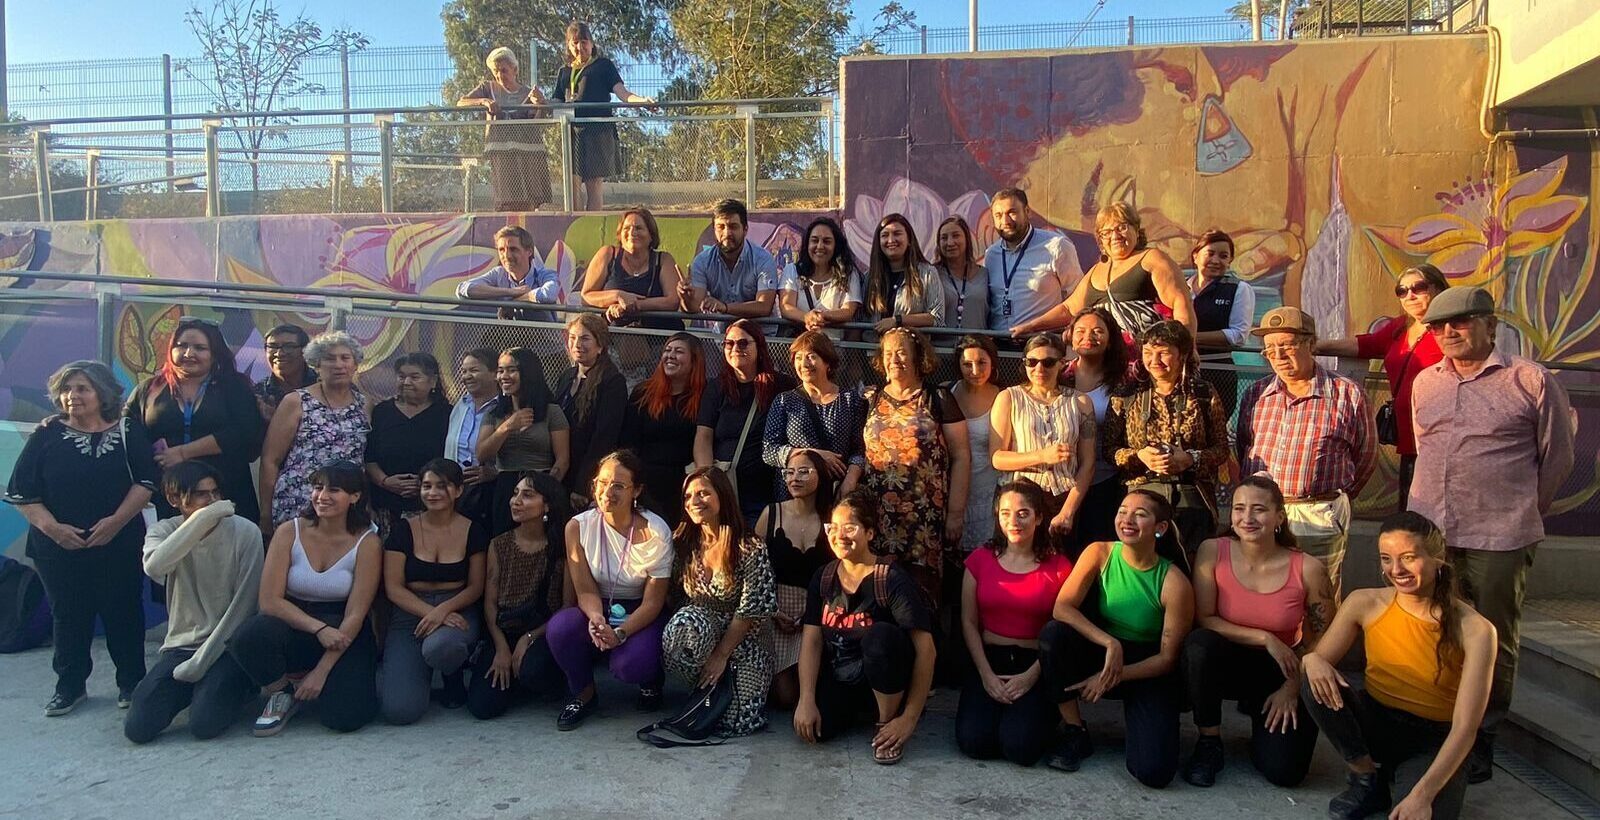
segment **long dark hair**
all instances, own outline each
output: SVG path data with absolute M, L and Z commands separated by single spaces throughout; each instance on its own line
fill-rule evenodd
M 565 328 L 569 332 L 576 326 L 588 331 L 594 338 L 599 348 L 599 352 L 574 399 L 575 418 L 568 418 L 570 424 L 576 425 L 579 419 L 588 417 L 593 410 L 601 383 L 609 372 L 618 372 L 610 353 L 610 333 L 604 318 L 594 313 L 581 313 L 568 320 Z M 539 381 L 543 382 L 542 370 Z M 574 363 L 573 372 L 578 367 Z M 540 411 L 536 410 L 536 419 Z
M 1233 489 L 1233 494 L 1246 487 L 1253 488 L 1267 493 L 1272 500 L 1274 509 L 1283 519 L 1273 533 L 1276 545 L 1289 549 L 1299 549 L 1297 538 L 1287 525 L 1286 506 L 1286 499 L 1279 485 L 1272 479 L 1264 475 L 1250 475 L 1241 478 Z M 1230 522 L 1222 533 L 1236 539 L 1240 538 Z
M 1171 501 L 1164 496 L 1152 490 L 1142 487 L 1129 490 L 1124 499 L 1136 496 L 1149 500 L 1157 522 L 1168 524 L 1165 537 L 1158 531 L 1156 541 L 1156 554 L 1166 559 L 1187 575 L 1190 571 L 1185 547 L 1175 522 L 1175 508 Z
M 1128 378 L 1130 351 L 1122 330 L 1111 313 L 1104 306 L 1091 306 L 1080 310 L 1072 319 L 1065 333 L 1068 347 L 1071 348 L 1071 334 L 1077 323 L 1085 317 L 1093 316 L 1101 321 L 1106 328 L 1108 337 L 1102 367 L 1104 383 L 1108 386 L 1109 392 L 1115 394 L 1123 389 Z
M 551 560 L 565 562 L 566 551 L 565 540 L 566 525 L 573 515 L 567 490 L 558 479 L 542 471 L 524 471 L 518 478 L 519 483 L 525 481 L 543 498 L 546 506 L 546 515 L 543 527 L 547 541 L 547 553 Z
M 768 407 L 778 392 L 777 378 L 778 374 L 763 332 L 758 324 L 750 319 L 744 318 L 730 323 L 724 332 L 724 340 L 727 332 L 737 328 L 750 336 L 755 347 L 756 363 L 756 373 L 753 381 L 758 409 Z M 739 391 L 738 378 L 731 367 L 724 364 L 719 377 L 724 395 L 729 402 L 737 402 Z
M 1450 561 L 1443 533 L 1430 519 L 1414 511 L 1404 511 L 1388 516 L 1380 526 L 1379 536 L 1392 532 L 1402 532 L 1413 536 L 1425 554 L 1439 562 L 1429 599 L 1431 608 L 1436 610 L 1440 633 L 1436 648 L 1436 670 L 1434 682 L 1438 683 L 1445 668 L 1459 669 L 1464 660 L 1463 627 L 1459 607 L 1462 603 L 1457 572 Z
M 904 261 L 906 273 L 903 287 L 909 290 L 913 297 L 922 298 L 922 284 L 919 272 L 920 267 L 928 264 L 913 227 L 905 216 L 899 213 L 891 213 L 881 219 L 874 233 L 866 286 L 865 299 L 868 311 L 879 317 L 893 315 L 895 294 L 891 292 L 889 282 L 890 264 L 886 253 L 882 250 L 881 235 L 883 229 L 893 224 L 901 225 L 907 233 L 907 248 Z
M 683 551 L 686 558 L 682 565 L 686 568 L 703 559 L 705 548 L 719 539 L 725 539 L 728 547 L 721 567 L 712 567 L 731 576 L 742 560 L 741 547 L 747 535 L 746 526 L 733 485 L 725 472 L 714 466 L 699 468 L 687 475 L 682 485 L 684 495 L 694 481 L 703 480 L 709 483 L 718 500 L 719 520 L 716 533 L 708 533 L 704 527 L 693 522 L 685 509 L 673 537 L 675 548 Z M 684 500 L 681 496 L 677 501 L 681 510 Z
M 346 528 L 352 535 L 370 529 L 372 523 L 367 482 L 364 469 L 353 462 L 345 460 L 335 460 L 321 466 L 308 477 L 308 485 L 314 488 L 319 485 L 343 490 L 348 493 L 360 496 L 351 505 L 347 513 Z M 319 520 L 313 504 L 308 500 L 300 516 L 309 522 L 310 526 L 317 526 Z
M 837 501 L 837 493 L 834 482 L 829 479 L 827 464 L 818 451 L 811 449 L 793 449 L 789 458 L 790 463 L 797 458 L 802 458 L 811 466 L 818 478 L 818 486 L 813 499 L 820 521 L 827 522 Z
M 1021 495 L 1032 510 L 1038 522 L 1034 533 L 1032 547 L 1035 558 L 1042 562 L 1057 552 L 1049 532 L 1049 522 L 1045 518 L 1047 497 L 1043 489 L 1030 479 L 1023 478 L 1004 484 L 996 489 L 991 512 L 995 523 L 992 539 L 988 545 L 997 557 L 1004 555 L 1009 544 L 998 517 L 1002 498 L 1007 494 Z
M 818 281 L 817 272 L 807 250 L 812 233 L 819 228 L 825 228 L 832 234 L 835 244 L 830 270 L 826 278 L 842 290 L 847 288 L 850 274 L 856 270 L 856 263 L 846 235 L 836 221 L 829 217 L 823 216 L 815 219 L 807 226 L 802 236 L 802 247 L 794 262 L 796 272 L 800 277 L 813 281 Z
M 219 383 L 228 380 L 247 383 L 245 377 L 238 372 L 235 355 L 221 333 L 220 325 L 214 321 L 192 317 L 183 317 L 173 330 L 165 346 L 166 356 L 159 373 L 159 378 L 151 380 L 149 389 L 152 393 L 158 386 L 164 384 L 172 394 L 176 396 L 179 377 L 177 366 L 173 361 L 171 353 L 183 333 L 192 330 L 200 332 L 206 337 L 212 360 L 211 379 Z
M 510 357 L 515 361 L 519 376 L 519 387 L 516 396 L 502 394 L 489 413 L 498 417 L 509 416 L 517 406 L 532 410 L 536 423 L 544 421 L 549 407 L 554 401 L 553 395 L 545 380 L 542 365 L 534 352 L 527 348 L 518 346 L 506 349 L 501 355 Z

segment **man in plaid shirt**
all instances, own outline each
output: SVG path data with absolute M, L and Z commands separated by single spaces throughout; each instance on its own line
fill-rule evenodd
M 1321 559 L 1327 567 L 1337 597 L 1340 593 L 1340 570 L 1347 543 L 1352 498 L 1370 477 L 1376 465 L 1376 429 L 1363 389 L 1352 380 L 1318 366 L 1312 354 L 1316 339 L 1315 322 L 1296 307 L 1280 307 L 1268 312 L 1252 333 L 1263 340 L 1263 353 L 1275 373 L 1252 384 L 1241 399 L 1237 425 L 1237 445 L 1242 475 L 1263 474 L 1277 481 L 1287 499 L 1288 525 L 1304 551 Z

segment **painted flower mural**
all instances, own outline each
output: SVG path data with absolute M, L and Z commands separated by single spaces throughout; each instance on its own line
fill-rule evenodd
M 881 200 L 866 194 L 855 197 L 851 216 L 845 220 L 843 227 L 855 257 L 864 268 L 869 258 L 878 224 L 886 214 L 901 213 L 910 222 L 925 255 L 932 257 L 936 250 L 935 242 L 938 225 L 949 216 L 964 217 L 974 233 L 974 241 L 979 249 L 986 248 L 996 237 L 988 211 L 990 202 L 987 192 L 971 190 L 948 203 L 930 187 L 903 177 L 897 177 Z
M 1409 251 L 1428 254 L 1427 260 L 1440 268 L 1455 285 L 1482 285 L 1504 272 L 1508 259 L 1527 256 L 1556 245 L 1581 215 L 1586 202 L 1583 197 L 1557 194 L 1567 168 L 1566 156 L 1520 174 L 1497 186 L 1486 180 L 1472 181 L 1436 196 L 1444 206 L 1439 213 L 1417 219 L 1405 228 L 1404 240 Z

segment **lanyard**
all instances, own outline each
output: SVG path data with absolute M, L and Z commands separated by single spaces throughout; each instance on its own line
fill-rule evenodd
M 580 66 L 574 65 L 569 72 L 569 93 L 568 102 L 572 102 L 577 101 L 577 96 L 580 80 L 583 73 L 589 65 L 592 65 L 592 60 Z
M 1028 235 L 1017 251 L 1017 260 L 1008 267 L 1006 262 L 1007 252 L 1003 242 L 1001 243 L 1002 257 L 1001 264 L 1004 288 L 1003 309 L 1002 313 L 1003 317 L 1009 319 L 1013 312 L 1013 301 L 1011 295 L 1011 284 L 1033 237 L 1033 231 L 1030 227 Z
M 630 527 L 625 539 L 619 559 L 616 576 L 620 577 L 625 568 L 628 555 L 631 550 L 632 537 L 634 533 L 633 512 L 629 511 Z M 605 521 L 603 512 L 600 513 L 601 533 L 605 547 L 602 557 L 602 570 L 607 571 L 612 550 L 609 533 L 610 527 Z M 612 577 L 608 597 L 607 617 L 616 617 L 614 598 L 617 578 Z
M 962 323 L 967 292 L 972 276 L 971 268 L 969 264 L 966 278 L 962 279 L 959 290 L 959 296 L 956 306 L 956 327 L 961 327 Z M 941 268 L 954 290 L 956 281 L 948 266 L 941 264 Z M 1009 277 L 1006 281 L 1008 290 L 1010 281 Z
M 182 444 L 188 444 L 192 440 L 191 431 L 194 415 L 205 394 L 210 381 L 208 376 L 199 386 L 193 401 L 185 401 L 179 395 L 179 405 L 183 420 Z

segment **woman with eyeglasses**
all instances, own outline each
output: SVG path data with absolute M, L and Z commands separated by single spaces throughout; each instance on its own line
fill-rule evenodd
M 1135 377 L 1129 361 L 1129 346 L 1114 318 L 1104 307 L 1084 308 L 1074 316 L 1064 335 L 1076 357 L 1065 369 L 1062 380 L 1088 396 L 1094 408 L 1096 421 L 1103 432 L 1113 397 L 1123 395 Z M 1068 554 L 1074 557 L 1091 542 L 1115 539 L 1114 515 L 1127 490 L 1117 466 L 1109 460 L 1104 447 L 1097 447 L 1094 474 L 1075 522 Z
M 1412 419 L 1411 389 L 1417 374 L 1442 360 L 1443 355 L 1433 335 L 1427 332 L 1422 320 L 1433 299 L 1450 285 L 1438 267 L 1425 263 L 1405 270 L 1397 281 L 1394 291 L 1403 313 L 1379 324 L 1369 332 L 1350 339 L 1319 339 L 1314 347 L 1317 354 L 1369 359 L 1382 358 L 1391 391 L 1391 419 L 1393 440 L 1384 439 L 1381 443 L 1393 443 L 1399 456 L 1398 491 L 1398 510 L 1405 510 L 1416 463 L 1417 451 Z
M 420 469 L 427 461 L 443 456 L 451 409 L 441 383 L 439 362 L 431 353 L 418 352 L 401 355 L 392 362 L 397 385 L 395 398 L 377 403 L 372 411 L 372 428 L 368 435 L 365 451 L 366 470 L 373 487 L 372 508 L 381 536 L 387 538 L 394 525 L 403 516 L 421 512 L 423 505 L 419 497 Z
M 662 348 L 657 366 L 648 378 L 637 386 L 630 397 L 624 416 L 622 445 L 640 455 L 645 465 L 646 502 L 659 511 L 670 525 L 675 527 L 681 518 L 682 505 L 676 501 L 682 485 L 686 466 L 693 463 L 693 448 L 700 406 L 706 399 L 706 368 L 702 344 L 698 338 L 685 331 L 669 336 Z
M 1216 497 L 1219 467 L 1229 458 L 1229 442 L 1222 402 L 1216 391 L 1201 378 L 1192 335 L 1180 322 L 1165 319 L 1143 335 L 1140 351 L 1148 381 L 1130 396 L 1113 398 L 1102 433 L 1105 456 L 1119 468 L 1129 488 L 1141 487 L 1165 496 L 1176 510 L 1172 536 L 1183 549 L 1169 555 L 1186 573 L 1192 566 L 1191 557 L 1202 541 L 1213 536 L 1217 528 Z
M 798 448 L 818 451 L 828 468 L 827 480 L 840 482 L 840 495 L 849 493 L 860 480 L 864 466 L 863 433 L 867 415 L 866 401 L 858 391 L 842 389 L 834 379 L 842 360 L 830 338 L 820 331 L 805 331 L 790 344 L 791 362 L 800 386 L 776 397 L 768 417 L 763 439 L 762 455 L 767 464 L 776 468 L 786 463 L 791 452 Z
M 765 546 L 747 530 L 726 474 L 714 468 L 696 469 L 682 484 L 683 519 L 674 535 L 675 549 L 681 558 L 674 580 L 681 603 L 665 626 L 662 639 L 664 665 L 668 672 L 692 688 L 715 686 L 725 675 L 732 675 L 732 698 L 718 725 L 725 736 L 743 736 L 766 727 L 765 704 L 773 675 L 772 618 L 776 610 L 775 577 Z
M 851 726 L 865 712 L 875 713 L 877 727 L 871 741 L 872 759 L 880 765 L 898 764 L 926 706 L 936 662 L 932 612 L 914 579 L 897 564 L 880 559 L 871 548 L 878 526 L 878 499 L 862 490 L 843 498 L 833 510 L 827 532 L 834 559 L 815 574 L 808 588 L 799 670 L 800 696 L 792 718 L 797 735 L 809 744 L 829 740 Z
M 319 383 L 286 397 L 275 414 L 262 453 L 259 471 L 263 531 L 268 532 L 301 514 L 311 496 L 310 476 L 324 465 L 336 461 L 363 463 L 368 435 L 371 431 L 370 406 L 354 380 L 365 354 L 360 344 L 344 331 L 330 331 L 314 337 L 305 354 L 317 367 Z M 365 508 L 371 508 L 365 486 L 358 502 Z
M 250 473 L 250 464 L 261 455 L 266 425 L 248 379 L 237 370 L 234 356 L 215 321 L 193 317 L 181 318 L 166 346 L 167 356 L 156 375 L 142 382 L 130 396 L 125 411 L 131 427 L 137 427 L 142 438 L 152 443 L 156 464 L 161 470 L 187 460 L 201 460 L 215 468 L 222 477 L 222 490 L 237 505 L 237 514 L 261 520 L 261 507 Z M 180 514 L 161 493 L 153 498 L 160 519 Z
M 908 218 L 895 212 L 882 218 L 874 235 L 865 287 L 865 303 L 867 319 L 880 334 L 894 327 L 942 327 L 948 324 L 944 292 L 937 270 L 927 261 Z
M 1097 432 L 1094 408 L 1088 396 L 1060 382 L 1066 351 L 1064 342 L 1055 334 L 1036 334 L 1025 344 L 1023 359 L 1028 382 L 1000 391 L 990 412 L 992 464 L 1009 482 L 1026 478 L 1041 487 L 1047 495 L 1048 532 L 1060 544 L 1070 533 L 1094 474 Z
M 927 381 L 939 364 L 931 342 L 917 331 L 896 327 L 882 335 L 873 365 L 887 380 L 884 386 L 865 393 L 868 412 L 863 436 L 865 463 L 862 486 L 880 500 L 880 529 L 873 549 L 905 566 L 918 581 L 936 611 L 941 607 L 944 544 L 960 542 L 971 468 L 965 420 L 950 391 Z
M 479 464 L 492 464 L 495 471 L 490 533 L 495 536 L 511 529 L 510 502 L 521 474 L 528 471 L 547 472 L 559 480 L 564 478 L 571 462 L 572 434 L 567 417 L 546 386 L 540 359 L 530 348 L 513 347 L 500 354 L 494 377 L 502 393 L 484 416 L 475 455 Z
M 97 616 L 105 625 L 107 648 L 117 669 L 118 704 L 126 709 L 136 686 L 145 675 L 143 589 L 139 547 L 146 531 L 141 513 L 160 477 L 142 426 L 124 421 L 119 415 L 121 389 L 110 369 L 96 361 L 78 360 L 57 369 L 45 386 L 57 414 L 48 418 L 28 435 L 14 464 L 4 498 L 27 522 L 25 555 L 32 560 L 51 604 L 55 691 L 45 707 L 46 717 L 71 713 L 87 696 L 86 685 L 92 669 L 91 651 Z
M 751 521 L 774 500 L 776 475 L 774 468 L 763 460 L 762 439 L 770 410 L 776 397 L 796 386 L 793 376 L 777 371 L 759 325 L 747 318 L 731 322 L 725 330 L 722 345 L 724 360 L 718 386 L 707 391 L 699 409 L 694 445 L 694 460 L 696 467 L 716 466 L 731 474 L 742 512 Z
M 605 319 L 596 314 L 579 314 L 569 319 L 566 325 L 567 354 L 573 366 L 562 375 L 555 389 L 556 400 L 569 425 L 570 468 L 563 477 L 568 487 L 579 497 L 589 490 L 600 459 L 615 449 L 620 439 L 628 391 L 625 378 L 613 361 L 609 351 L 611 338 Z
M 773 614 L 775 659 L 772 691 L 769 702 L 781 708 L 791 708 L 797 703 L 799 691 L 797 666 L 801 648 L 801 633 L 807 590 L 815 573 L 833 559 L 824 530 L 833 508 L 836 496 L 821 454 L 811 450 L 794 450 L 780 475 L 791 497 L 766 508 L 757 520 L 754 531 L 762 534 L 776 578 L 777 611 Z
M 662 649 L 663 616 L 674 562 L 673 537 L 664 520 L 638 504 L 643 492 L 644 465 L 632 451 L 620 450 L 603 457 L 598 466 L 591 491 L 596 505 L 572 518 L 565 532 L 568 566 L 578 605 L 559 611 L 550 620 L 545 635 L 553 658 L 566 679 L 570 699 L 557 717 L 559 731 L 573 731 L 599 707 L 593 668 L 597 658 L 606 657 L 613 677 L 639 687 L 638 709 L 653 712 L 660 704 L 663 680 Z

